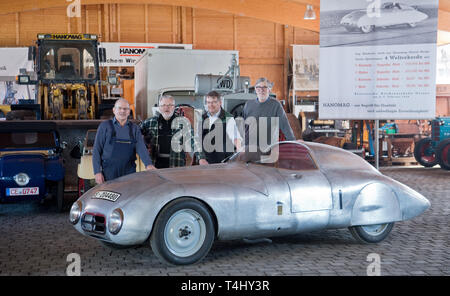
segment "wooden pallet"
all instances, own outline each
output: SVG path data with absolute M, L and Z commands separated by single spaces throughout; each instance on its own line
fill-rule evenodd
M 406 166 L 413 165 L 418 165 L 418 163 L 414 157 L 401 157 L 397 158 L 392 158 L 391 162 L 393 166 L 394 165 Z
M 394 166 L 403 166 L 418 165 L 418 163 L 415 159 L 414 157 L 401 157 L 397 158 L 393 158 L 391 159 L 384 158 L 380 159 L 379 164 L 379 165 L 383 167 Z M 372 159 L 367 160 L 368 162 L 374 165 L 374 160 Z

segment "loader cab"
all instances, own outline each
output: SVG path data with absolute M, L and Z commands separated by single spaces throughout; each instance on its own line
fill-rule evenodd
M 37 47 L 31 47 L 29 53 L 29 59 L 35 61 L 35 72 L 32 80 L 30 75 L 18 75 L 18 84 L 36 84 L 38 89 L 36 93 L 37 102 L 41 119 L 52 120 L 72 120 L 101 118 L 104 108 L 102 102 L 99 63 L 105 61 L 106 53 L 104 49 L 99 50 L 98 45 L 97 35 L 87 34 L 38 34 Z
M 69 82 L 73 83 L 77 82 L 82 83 L 94 83 L 99 80 L 99 70 L 97 46 L 97 41 L 96 37 L 90 37 L 96 35 L 81 34 L 77 34 L 67 37 L 68 34 L 47 34 L 45 35 L 39 35 L 37 51 L 37 70 L 39 80 L 45 83 L 62 83 Z M 74 39 L 63 39 L 65 37 Z

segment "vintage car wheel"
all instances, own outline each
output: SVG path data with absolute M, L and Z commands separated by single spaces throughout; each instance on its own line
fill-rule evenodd
M 431 143 L 432 142 L 431 138 L 424 138 L 419 141 L 415 144 L 414 151 L 414 156 L 417 162 L 419 162 L 422 166 L 427 167 L 431 167 L 435 166 L 438 162 L 436 155 L 436 154 L 433 150 Z
M 369 33 L 373 31 L 374 27 L 374 25 L 364 25 L 360 27 L 360 30 L 364 33 Z
M 64 179 L 59 181 L 58 180 L 56 187 L 56 200 L 57 208 L 58 212 L 63 212 L 65 209 L 64 190 Z
M 372 225 L 356 226 L 349 227 L 350 232 L 354 238 L 358 241 L 362 243 L 376 243 L 380 242 L 386 238 L 389 234 L 394 226 L 394 222 L 390 223 Z
M 436 151 L 438 162 L 442 169 L 449 170 L 450 170 L 450 139 L 445 139 L 447 140 L 444 140 L 437 146 Z
M 206 206 L 202 203 L 191 198 L 182 198 L 176 200 L 165 206 L 156 219 L 150 239 L 150 244 L 153 251 L 158 258 L 167 263 L 178 265 L 183 265 L 196 263 L 205 257 L 209 251 L 215 238 L 214 222 L 211 214 Z

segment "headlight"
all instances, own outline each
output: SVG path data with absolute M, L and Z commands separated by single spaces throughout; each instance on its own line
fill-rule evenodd
M 18 185 L 23 186 L 27 185 L 28 184 L 30 180 L 29 176 L 25 173 L 20 173 L 16 175 L 15 174 L 14 179 L 15 181 Z
M 108 224 L 108 228 L 110 233 L 113 234 L 117 234 L 120 230 L 122 226 L 124 217 L 121 209 L 115 209 L 111 214 L 109 217 Z
M 72 224 L 76 224 L 79 220 L 81 216 L 82 206 L 82 205 L 81 201 L 76 201 L 71 207 L 69 219 Z

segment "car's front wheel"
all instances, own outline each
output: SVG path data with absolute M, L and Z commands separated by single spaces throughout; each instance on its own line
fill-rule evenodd
M 394 226 L 394 222 L 391 223 L 368 225 L 355 226 L 349 227 L 350 232 L 354 238 L 358 241 L 362 243 L 376 243 L 380 242 L 386 238 L 389 234 Z
M 373 31 L 374 29 L 374 25 L 364 25 L 360 27 L 360 30 L 364 33 L 369 33 Z
M 156 256 L 163 261 L 171 264 L 180 265 L 192 264 L 198 262 L 206 256 L 212 246 L 215 236 L 214 220 L 208 208 L 201 202 L 191 198 L 180 198 L 165 206 L 158 216 L 154 225 L 150 240 L 151 247 Z

